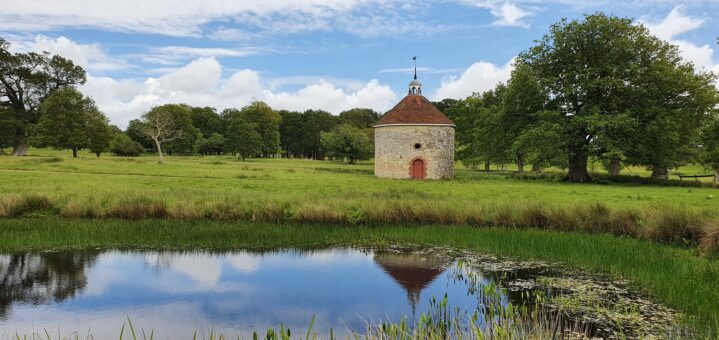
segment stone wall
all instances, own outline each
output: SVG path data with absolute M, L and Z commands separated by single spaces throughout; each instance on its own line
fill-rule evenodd
M 454 127 L 437 125 L 398 125 L 396 126 L 381 126 L 375 128 L 375 176 L 382 178 L 410 179 L 411 162 L 418 158 L 424 159 L 427 179 L 451 179 L 454 175 Z M 415 144 L 420 144 L 421 148 L 415 150 Z

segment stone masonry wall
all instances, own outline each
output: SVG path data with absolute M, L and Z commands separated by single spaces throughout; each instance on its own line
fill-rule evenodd
M 382 178 L 388 178 L 409 179 L 412 161 L 418 158 L 424 159 L 427 179 L 451 179 L 454 175 L 454 127 L 444 126 L 402 125 L 400 126 L 381 126 L 375 128 L 375 176 Z M 417 142 L 422 146 L 419 150 L 414 149 Z

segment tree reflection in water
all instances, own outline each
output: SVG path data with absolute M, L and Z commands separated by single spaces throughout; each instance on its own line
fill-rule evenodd
M 101 251 L 66 251 L 16 254 L 0 254 L 0 318 L 4 319 L 8 316 L 13 303 L 44 304 L 51 302 L 59 302 L 72 298 L 82 290 L 87 284 L 87 271 L 93 264 Z

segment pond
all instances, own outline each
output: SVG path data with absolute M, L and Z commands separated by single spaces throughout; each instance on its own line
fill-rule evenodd
M 310 251 L 282 250 L 264 252 L 232 251 L 221 252 L 185 251 L 97 250 L 0 254 L 0 337 L 10 338 L 17 334 L 69 334 L 74 331 L 92 334 L 96 339 L 117 338 L 123 325 L 130 318 L 135 329 L 153 330 L 156 338 L 190 338 L 196 330 L 198 334 L 213 329 L 226 335 L 247 337 L 256 329 L 262 336 L 268 327 L 288 327 L 296 334 L 304 334 L 314 317 L 313 331 L 325 336 L 331 327 L 335 335 L 364 331 L 367 323 L 407 320 L 411 324 L 434 307 L 429 304 L 433 297 L 440 300 L 446 295 L 448 306 L 462 311 L 487 313 L 487 287 L 496 287 L 495 301 L 500 305 L 532 305 L 534 297 L 526 292 L 540 292 L 547 297 L 542 303 L 548 314 L 558 318 L 574 320 L 583 332 L 603 336 L 617 332 L 617 318 L 627 317 L 619 326 L 621 334 L 646 334 L 653 324 L 673 325 L 677 316 L 673 311 L 651 302 L 646 296 L 628 289 L 625 283 L 604 281 L 600 278 L 558 269 L 554 266 L 536 262 L 518 262 L 498 259 L 490 256 L 439 249 L 412 251 L 393 249 L 377 250 L 340 248 Z M 617 315 L 581 306 L 597 306 L 597 299 L 611 303 L 606 309 L 620 309 L 621 302 L 631 315 Z M 661 335 L 669 330 L 653 330 Z

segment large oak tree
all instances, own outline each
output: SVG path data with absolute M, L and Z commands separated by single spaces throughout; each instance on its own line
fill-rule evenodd
M 41 114 L 38 110 L 43 100 L 54 91 L 65 87 L 83 84 L 86 80 L 85 71 L 68 59 L 47 53 L 10 53 L 8 42 L 0 37 L 0 106 L 10 108 L 12 114 L 9 120 L 15 130 L 10 137 L 13 140 L 0 142 L 0 144 L 13 144 L 13 155 L 25 155 L 27 151 L 27 146 L 33 126 L 39 121 Z
M 556 107 L 561 118 L 562 135 L 569 167 L 568 180 L 574 182 L 590 182 L 587 166 L 589 156 L 619 150 L 623 151 L 642 150 L 633 155 L 635 163 L 647 166 L 655 172 L 655 177 L 663 177 L 666 169 L 686 160 L 685 147 L 694 139 L 701 120 L 714 100 L 711 74 L 697 73 L 692 65 L 682 60 L 676 47 L 651 35 L 645 27 L 628 19 L 598 14 L 586 16 L 583 20 L 564 20 L 551 26 L 550 32 L 518 57 L 518 62 L 530 66 Z

